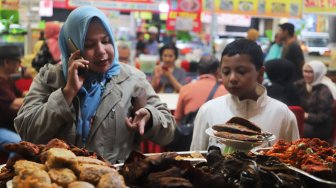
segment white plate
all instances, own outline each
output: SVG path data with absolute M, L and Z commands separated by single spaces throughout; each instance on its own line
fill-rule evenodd
M 255 147 L 259 146 L 264 143 L 269 143 L 277 138 L 276 137 L 276 136 L 272 134 L 273 135 L 269 137 L 262 141 L 255 141 L 257 142 L 250 141 L 246 141 L 230 139 L 219 137 L 214 135 L 214 130 L 210 127 L 205 130 L 206 134 L 207 134 L 210 136 L 215 138 L 218 142 L 238 149 L 245 150 L 249 150 Z

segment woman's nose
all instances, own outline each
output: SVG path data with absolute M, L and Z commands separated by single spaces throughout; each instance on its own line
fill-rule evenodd
M 102 43 L 98 43 L 97 48 L 96 47 L 97 52 L 101 54 L 105 53 L 105 49 L 103 44 Z

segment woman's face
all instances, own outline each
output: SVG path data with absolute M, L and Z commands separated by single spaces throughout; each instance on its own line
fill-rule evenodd
M 310 67 L 312 66 L 306 65 L 308 66 L 304 66 L 303 71 L 303 75 L 304 79 L 307 84 L 311 84 L 314 80 L 314 73 L 312 68 Z
M 89 65 L 89 69 L 94 72 L 99 73 L 105 73 L 110 67 L 113 61 L 114 57 L 114 48 L 112 44 L 112 41 L 100 21 L 94 21 L 91 22 L 88 28 L 86 37 L 84 45 L 84 58 L 90 62 Z
M 175 54 L 173 49 L 165 49 L 162 54 L 162 60 L 165 65 L 170 66 L 174 66 L 174 65 L 176 58 Z

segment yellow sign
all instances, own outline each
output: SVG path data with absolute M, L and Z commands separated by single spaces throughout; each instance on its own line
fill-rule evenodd
M 302 0 L 244 0 L 214 0 L 214 11 L 218 13 L 224 13 L 241 14 L 254 16 L 259 17 L 302 17 Z M 212 12 L 212 0 L 203 0 L 203 11 L 208 12 Z
M 325 14 L 329 14 L 334 15 L 336 14 L 336 1 L 334 0 L 304 0 L 304 12 L 307 13 Z

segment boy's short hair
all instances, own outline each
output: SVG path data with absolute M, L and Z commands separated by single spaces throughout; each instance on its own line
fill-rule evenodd
M 295 28 L 295 26 L 293 24 L 289 23 L 282 23 L 284 24 L 279 24 L 279 26 L 282 30 L 287 31 L 290 36 L 294 36 Z
M 228 44 L 224 49 L 221 56 L 221 63 L 224 56 L 229 56 L 229 57 L 233 56 L 237 54 L 245 54 L 249 56 L 250 56 L 251 61 L 255 66 L 257 71 L 258 70 L 263 66 L 263 53 L 261 48 L 256 42 L 246 39 L 238 39 Z

